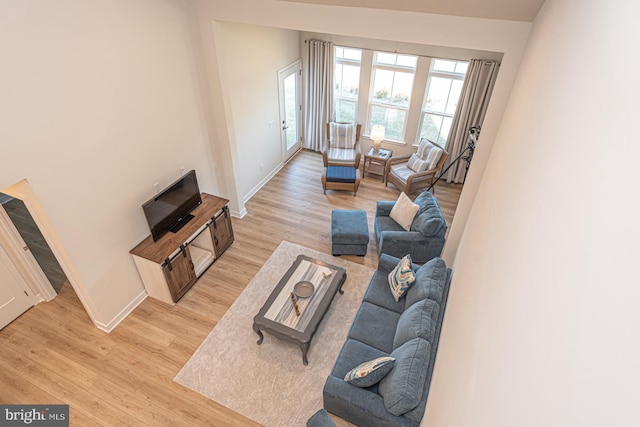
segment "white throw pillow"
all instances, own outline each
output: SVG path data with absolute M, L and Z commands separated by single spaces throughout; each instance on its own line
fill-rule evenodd
M 419 206 L 411 201 L 411 200 L 403 191 L 400 195 L 391 211 L 389 216 L 394 220 L 402 227 L 407 231 L 409 231 L 414 218 L 419 208 Z

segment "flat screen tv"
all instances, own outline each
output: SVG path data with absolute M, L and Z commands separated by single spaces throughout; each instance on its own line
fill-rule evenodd
M 176 232 L 190 220 L 194 218 L 190 213 L 192 210 L 202 203 L 202 201 L 196 177 L 195 170 L 191 170 L 176 181 L 160 192 L 153 198 L 142 205 L 143 210 L 154 241 L 156 241 L 168 231 Z

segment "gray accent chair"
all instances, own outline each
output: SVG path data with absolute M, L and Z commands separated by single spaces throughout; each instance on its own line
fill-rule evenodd
M 377 247 L 379 257 L 385 253 L 400 259 L 409 253 L 413 262 L 421 264 L 441 255 L 445 240 L 447 224 L 436 198 L 429 191 L 424 191 L 413 201 L 420 206 L 411 225 L 410 231 L 406 231 L 395 221 L 389 215 L 396 201 L 377 201 L 376 214 L 374 222 L 374 228 Z
M 422 266 L 412 265 L 416 278 L 415 282 L 399 301 L 395 301 L 390 290 L 387 277 L 400 260 L 384 254 L 379 259 L 378 268 L 372 277 L 344 344 L 323 389 L 323 403 L 326 410 L 357 425 L 370 427 L 393 426 L 419 426 L 425 411 L 451 279 L 451 271 L 441 258 L 435 258 Z M 377 383 L 369 387 L 359 387 L 344 380 L 346 373 L 360 364 L 382 356 L 391 356 L 395 358 L 394 365 L 390 372 Z

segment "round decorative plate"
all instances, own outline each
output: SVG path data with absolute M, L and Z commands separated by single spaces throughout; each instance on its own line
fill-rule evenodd
M 307 281 L 300 281 L 294 285 L 294 294 L 300 298 L 307 298 L 311 296 L 313 294 L 314 290 L 314 286 L 311 282 Z

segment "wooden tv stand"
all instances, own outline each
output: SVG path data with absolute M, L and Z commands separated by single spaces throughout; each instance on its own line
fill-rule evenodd
M 202 204 L 192 211 L 193 218 L 175 233 L 168 232 L 156 242 L 149 236 L 130 251 L 149 296 L 169 304 L 174 305 L 191 287 L 204 272 L 233 242 L 234 238 L 228 206 L 228 200 L 202 192 Z

